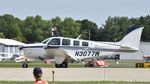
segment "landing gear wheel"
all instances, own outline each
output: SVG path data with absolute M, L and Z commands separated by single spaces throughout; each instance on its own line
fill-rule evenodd
M 68 63 L 66 62 L 61 63 L 63 64 L 55 64 L 55 67 L 58 68 L 67 68 L 68 67 Z
M 57 68 L 61 68 L 61 64 L 55 64 L 56 69 Z
M 22 66 L 22 68 L 28 68 L 28 64 L 27 63 L 23 63 Z
M 68 67 L 68 63 L 66 62 L 64 62 L 60 65 L 62 65 L 62 68 L 67 68 Z

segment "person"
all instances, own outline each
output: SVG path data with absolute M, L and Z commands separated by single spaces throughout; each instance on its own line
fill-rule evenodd
M 39 67 L 35 67 L 33 70 L 33 73 L 35 80 L 34 84 L 48 84 L 48 82 L 44 80 L 41 79 L 43 74 L 42 71 L 43 70 Z

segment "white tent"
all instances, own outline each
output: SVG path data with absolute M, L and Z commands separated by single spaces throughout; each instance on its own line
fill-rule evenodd
M 24 53 L 19 49 L 23 44 L 24 46 L 24 43 L 11 39 L 6 39 L 0 38 L 0 56 L 1 56 L 5 58 L 10 58 L 14 55 L 21 55 Z
M 15 46 L 20 45 L 24 45 L 24 43 L 11 39 L 6 39 L 0 38 L 0 43 L 6 45 L 17 45 Z

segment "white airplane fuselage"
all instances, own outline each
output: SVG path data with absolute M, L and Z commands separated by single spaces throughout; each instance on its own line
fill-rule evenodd
M 41 57 L 46 58 L 44 57 L 49 58 L 53 58 L 53 56 L 62 56 L 66 57 L 66 56 L 70 55 L 76 58 L 77 59 L 81 59 L 86 58 L 95 57 L 112 54 L 113 53 L 119 49 L 119 46 L 115 46 L 106 44 L 103 44 L 103 42 L 95 42 L 83 40 L 77 40 L 80 42 L 85 41 L 90 43 L 89 46 L 80 46 L 82 45 L 75 46 L 71 44 L 72 45 L 51 45 L 39 43 L 35 44 L 30 44 L 23 47 L 25 49 L 23 49 L 26 56 L 34 58 L 38 58 Z M 66 38 L 64 37 L 53 37 L 48 39 L 50 40 L 55 38 L 60 39 L 70 39 L 71 43 L 72 42 L 77 39 Z M 45 47 L 46 46 L 48 47 Z

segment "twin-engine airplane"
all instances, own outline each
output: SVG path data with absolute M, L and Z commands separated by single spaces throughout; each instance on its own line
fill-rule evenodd
M 128 33 L 121 41 L 117 42 L 103 42 L 93 41 L 77 39 L 62 37 L 51 37 L 45 40 L 41 43 L 32 44 L 28 44 L 23 46 L 23 49 L 25 56 L 32 58 L 39 58 L 43 59 L 48 58 L 54 58 L 55 60 L 55 67 L 58 68 L 67 68 L 68 66 L 68 61 L 70 57 L 77 61 L 82 59 L 91 58 L 95 58 L 95 57 L 111 55 L 115 53 L 122 52 L 133 52 L 138 51 L 139 47 L 140 40 L 143 28 L 144 27 L 139 27 L 141 28 L 137 28 Z

